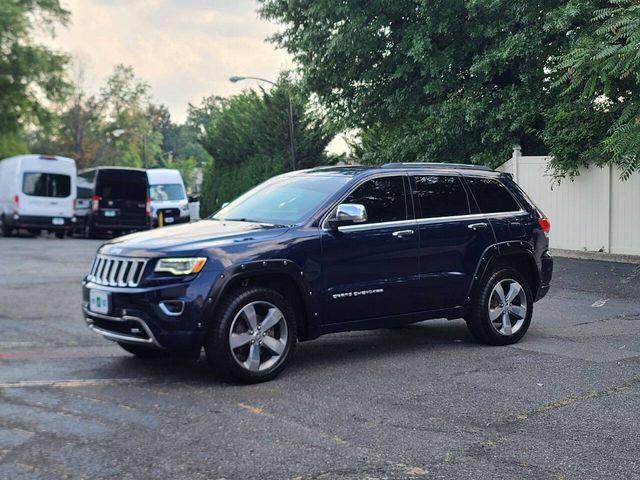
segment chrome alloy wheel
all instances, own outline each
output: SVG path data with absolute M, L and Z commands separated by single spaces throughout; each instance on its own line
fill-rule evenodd
M 287 324 L 281 311 L 274 305 L 268 302 L 256 301 L 246 305 L 238 312 L 234 318 L 229 331 L 229 345 L 234 359 L 240 366 L 249 371 L 256 372 L 268 370 L 279 363 L 282 359 L 287 347 L 288 333 Z
M 500 335 L 509 336 L 516 334 L 524 325 L 527 314 L 527 299 L 526 294 L 522 286 L 516 281 L 512 279 L 502 279 L 494 288 L 489 298 L 488 313 L 491 325 Z

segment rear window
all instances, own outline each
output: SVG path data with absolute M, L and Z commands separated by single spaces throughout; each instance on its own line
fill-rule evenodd
M 25 172 L 23 178 L 23 186 L 22 190 L 25 195 L 33 196 L 63 198 L 69 196 L 71 192 L 71 177 L 67 175 L 36 172 Z
M 503 184 L 494 179 L 470 177 L 465 178 L 471 190 L 482 213 L 495 213 L 519 211 L 520 207 L 511 194 Z
M 169 201 L 184 200 L 186 196 L 183 186 L 180 184 L 159 184 L 155 185 L 149 185 L 150 197 L 152 201 Z
M 78 187 L 77 190 L 77 197 L 80 198 L 85 198 L 83 199 L 91 198 L 93 191 L 91 188 L 83 187 Z
M 420 210 L 420 214 L 422 218 L 432 218 L 465 215 L 470 214 L 470 208 L 467 194 L 459 178 L 451 176 L 440 176 L 431 175 L 427 176 L 414 176 L 415 194 Z
M 146 179 L 146 175 L 144 172 L 116 170 L 104 170 L 99 172 L 96 188 L 96 194 L 103 200 L 117 200 L 141 202 L 145 202 L 147 197 L 147 191 L 148 185 Z

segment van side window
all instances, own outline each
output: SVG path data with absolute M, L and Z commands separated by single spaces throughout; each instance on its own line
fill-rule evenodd
M 490 213 L 513 212 L 521 210 L 519 205 L 504 185 L 496 180 L 488 178 L 469 177 L 465 177 L 468 184 L 482 213 Z
M 466 215 L 470 213 L 470 206 L 468 196 L 459 178 L 454 176 L 424 175 L 426 176 L 414 176 L 414 194 L 418 204 L 420 218 L 432 218 L 452 216 Z
M 67 175 L 35 172 L 25 172 L 23 178 L 23 186 L 22 190 L 24 194 L 31 196 L 47 197 L 64 198 L 69 196 L 71 192 L 71 177 Z
M 342 203 L 350 203 L 361 204 L 366 208 L 368 220 L 366 224 L 405 220 L 407 219 L 407 210 L 405 196 L 404 182 L 402 176 L 392 176 L 373 179 L 366 182 L 353 191 Z

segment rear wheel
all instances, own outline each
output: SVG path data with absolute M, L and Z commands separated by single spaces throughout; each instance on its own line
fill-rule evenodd
M 208 361 L 216 373 L 227 379 L 244 383 L 256 383 L 272 379 L 283 370 L 293 354 L 296 344 L 295 310 L 289 302 L 278 292 L 269 288 L 258 287 L 231 293 L 224 301 L 219 311 L 220 315 L 212 326 L 205 345 L 205 350 Z
M 7 225 L 6 225 L 3 223 L 1 227 L 2 234 L 4 237 L 8 237 L 12 236 L 13 232 L 13 229 Z
M 56 238 L 61 239 L 63 239 L 65 236 L 65 231 L 63 230 L 61 231 L 59 230 L 55 232 L 55 234 Z
M 162 357 L 167 356 L 167 352 L 159 349 L 138 345 L 130 344 L 122 342 L 117 342 L 120 347 L 126 351 L 140 358 L 158 358 Z
M 530 325 L 533 308 L 533 298 L 530 285 L 524 277 L 518 271 L 511 269 L 498 269 L 487 275 L 483 281 L 470 314 L 466 320 L 468 328 L 474 337 L 480 342 L 492 345 L 506 345 L 516 343 L 524 336 Z

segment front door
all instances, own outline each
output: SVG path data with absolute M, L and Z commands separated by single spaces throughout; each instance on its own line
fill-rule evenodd
M 412 221 L 413 216 L 406 192 L 408 185 L 406 177 L 397 175 L 380 177 L 369 180 L 354 189 L 342 203 L 362 204 L 367 210 L 367 222 L 323 231 L 322 242 L 324 282 L 323 301 L 324 308 L 323 323 L 330 324 L 409 313 L 415 310 L 415 297 L 418 291 L 418 234 Z

